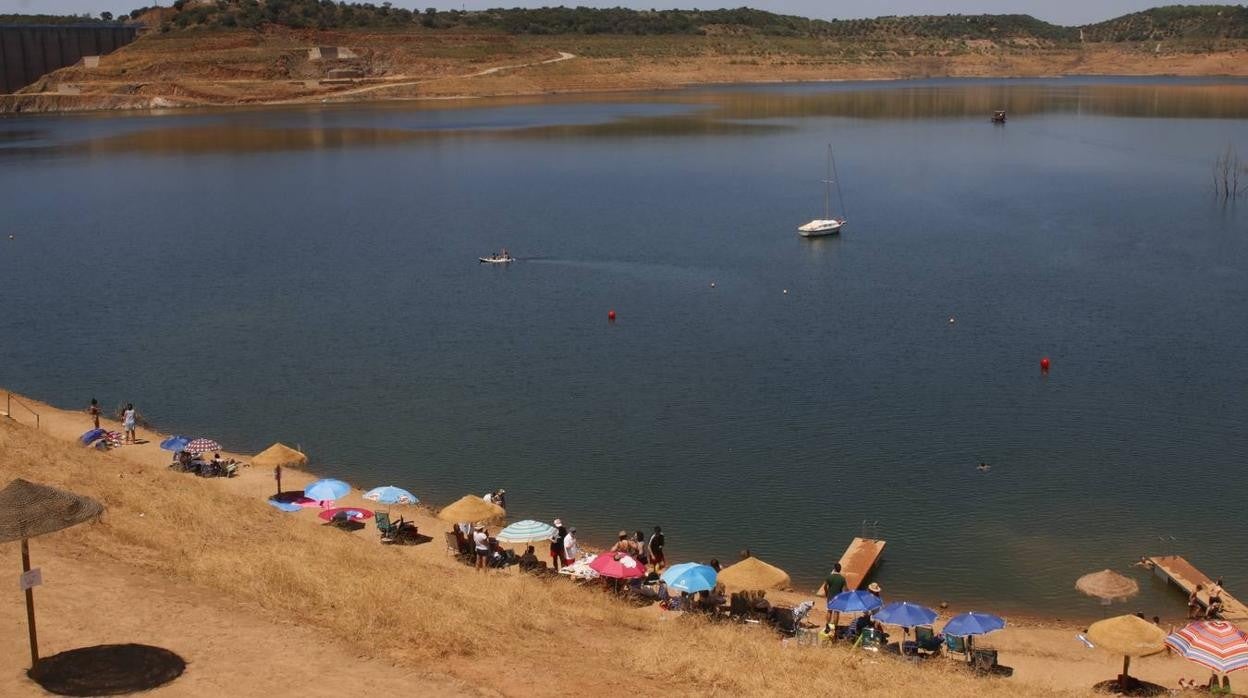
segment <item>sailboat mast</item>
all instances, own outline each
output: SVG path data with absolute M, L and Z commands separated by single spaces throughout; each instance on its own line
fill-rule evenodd
M 827 175 L 825 180 L 825 215 L 824 220 L 830 219 L 830 193 L 832 181 L 832 148 L 829 143 L 828 148 Z
M 838 195 L 838 200 L 841 208 L 840 209 L 843 221 L 847 218 L 847 213 L 843 198 L 843 194 L 839 184 L 839 176 L 836 170 L 835 162 L 831 147 L 829 144 L 829 159 L 832 177 L 836 184 Z

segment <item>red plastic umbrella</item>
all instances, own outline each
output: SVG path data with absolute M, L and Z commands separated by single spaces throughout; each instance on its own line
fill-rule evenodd
M 337 519 L 358 520 L 365 520 L 375 516 L 371 510 L 355 507 L 339 507 L 324 510 L 318 514 L 319 518 L 328 521 Z
M 644 577 L 647 573 L 646 567 L 631 556 L 622 552 L 604 552 L 599 554 L 589 563 L 589 567 L 604 577 L 616 579 L 624 579 Z

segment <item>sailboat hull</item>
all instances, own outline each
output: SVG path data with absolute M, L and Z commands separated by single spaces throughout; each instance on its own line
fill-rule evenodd
M 830 219 L 828 220 L 814 220 L 798 228 L 799 235 L 805 237 L 817 237 L 835 235 L 839 233 L 846 221 Z

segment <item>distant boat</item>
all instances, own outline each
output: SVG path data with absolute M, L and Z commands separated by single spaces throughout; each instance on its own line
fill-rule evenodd
M 797 228 L 800 235 L 804 237 L 814 237 L 838 234 L 847 221 L 843 218 L 837 219 L 832 217 L 830 210 L 830 197 L 832 185 L 836 184 L 838 196 L 843 216 L 845 208 L 839 184 L 835 176 L 836 172 L 834 159 L 831 145 L 829 143 L 827 151 L 827 177 L 823 180 L 825 184 L 825 215 L 823 219 L 816 219 Z
M 504 248 L 500 252 L 487 257 L 478 258 L 480 263 L 493 264 L 507 264 L 515 261 L 515 259 L 510 255 L 508 250 Z
M 1006 112 L 1003 108 L 998 110 L 995 110 L 990 120 L 994 123 L 1005 123 L 1007 119 Z

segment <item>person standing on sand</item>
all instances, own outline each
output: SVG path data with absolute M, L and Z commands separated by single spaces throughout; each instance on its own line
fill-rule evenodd
M 637 529 L 634 533 L 634 542 L 637 549 L 636 560 L 641 563 L 643 567 L 648 567 L 649 563 L 649 558 L 647 542 L 644 533 Z
M 135 432 L 136 428 L 137 412 L 132 403 L 127 404 L 122 414 L 123 424 L 123 428 L 125 433 L 124 442 L 130 444 L 135 444 L 137 441 Z
M 662 532 L 661 527 L 657 525 L 653 527 L 653 533 L 649 540 L 648 546 L 650 562 L 655 572 L 661 572 L 665 566 L 665 556 L 664 552 L 665 542 L 665 538 Z
M 94 426 L 96 429 L 100 428 L 100 419 L 101 409 L 96 398 L 92 398 L 88 410 L 88 414 L 92 417 Z
M 477 570 L 485 571 L 490 549 L 489 538 L 483 526 L 477 525 L 473 535 L 473 539 L 475 554 L 475 566 Z
M 841 573 L 841 564 L 838 562 L 833 565 L 832 570 L 825 579 L 824 586 L 825 597 L 830 601 L 838 594 L 842 593 L 845 589 L 846 585 L 846 579 Z M 827 610 L 826 625 L 834 628 L 839 620 L 839 613 L 829 608 Z
M 563 542 L 567 535 L 567 529 L 565 528 L 561 519 L 554 519 L 555 532 L 551 535 L 549 552 L 554 570 L 557 571 L 561 569 L 564 556 Z
M 578 544 L 575 535 L 577 530 L 573 527 L 568 529 L 567 535 L 563 539 L 563 562 L 565 566 L 570 565 L 575 562 L 580 553 Z

